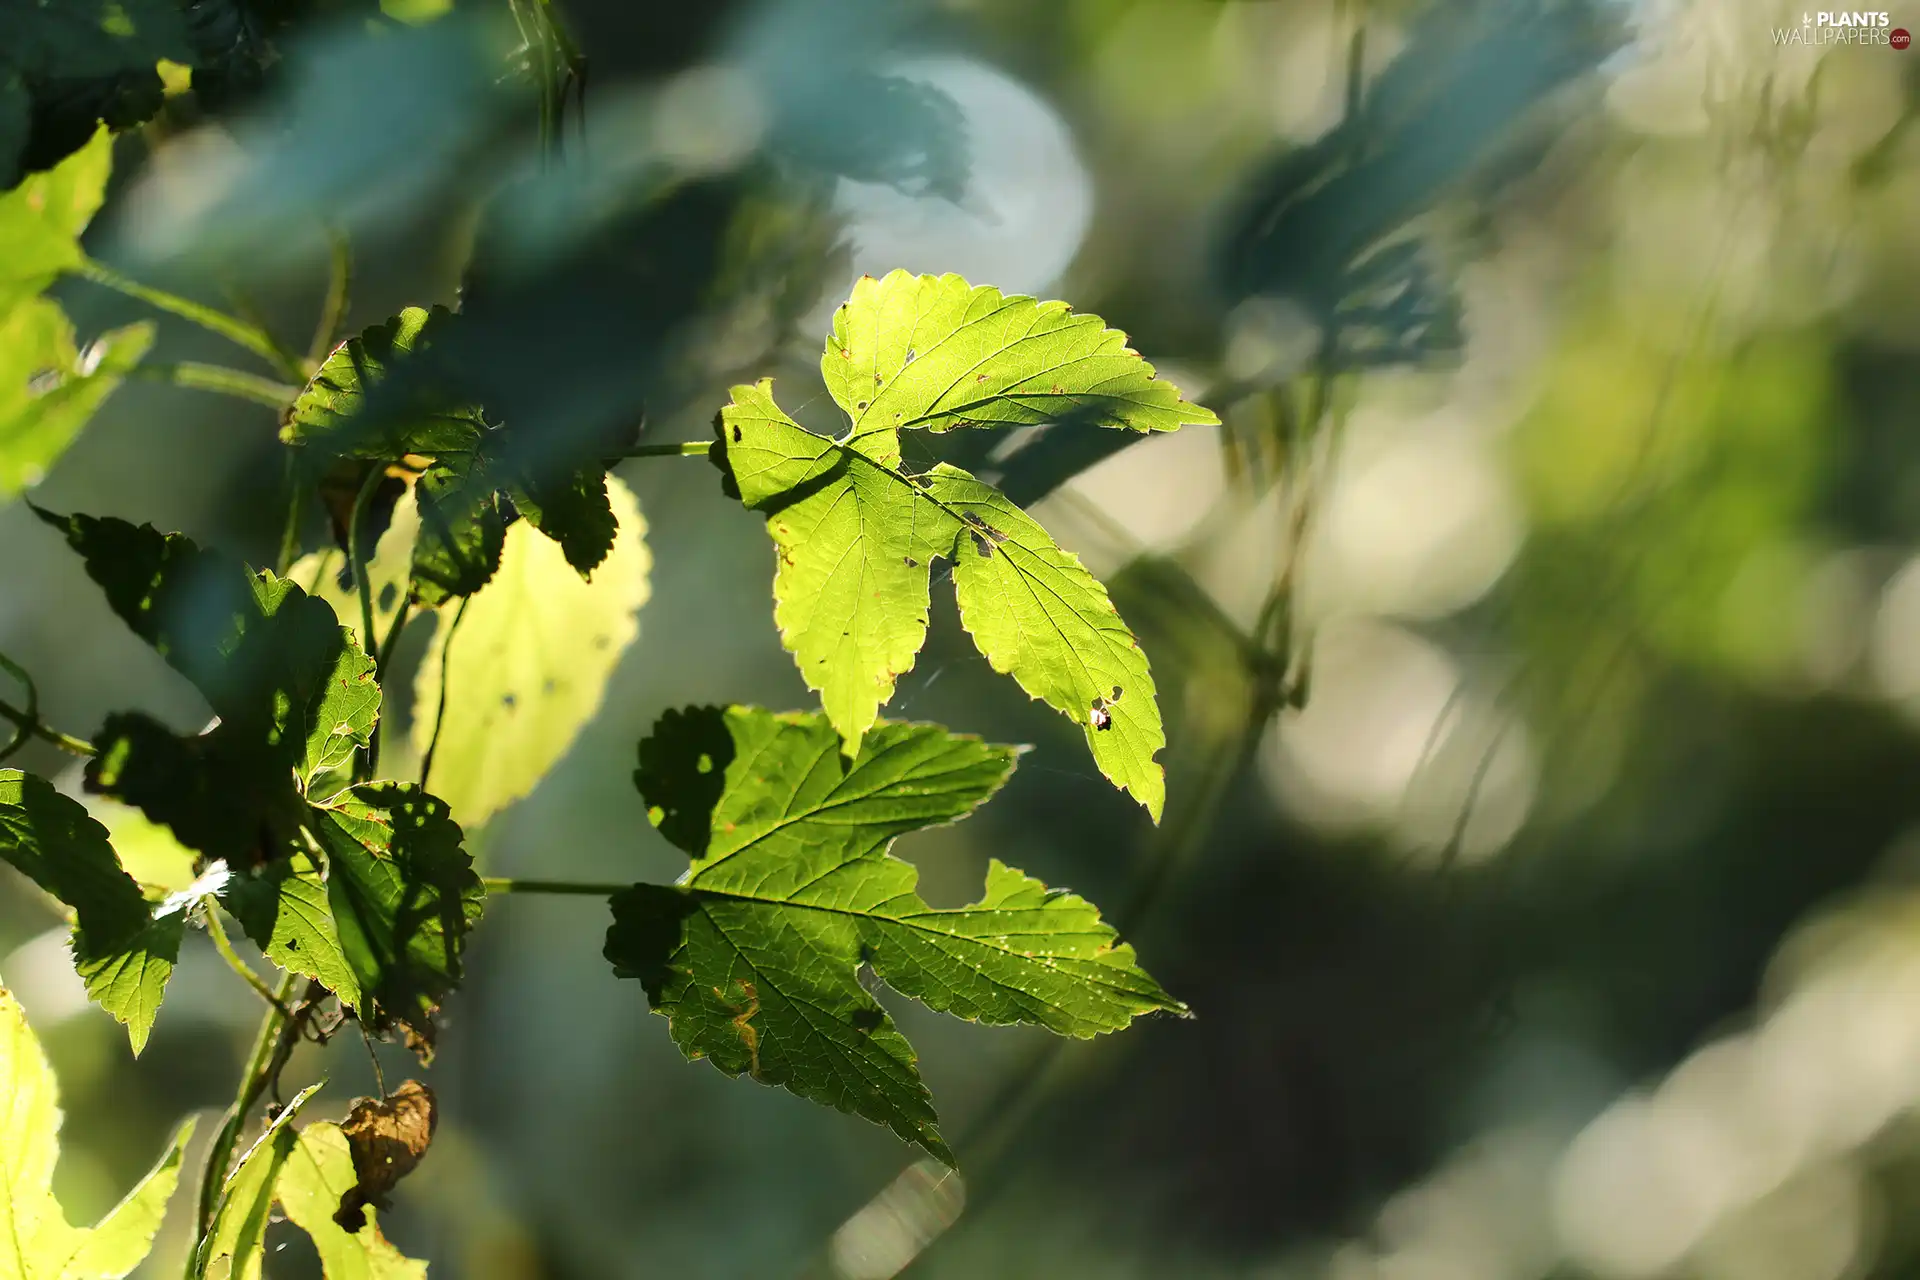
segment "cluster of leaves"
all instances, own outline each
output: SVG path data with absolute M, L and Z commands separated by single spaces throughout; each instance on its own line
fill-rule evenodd
M 182 1125 L 156 1165 L 102 1221 L 89 1229 L 71 1226 L 51 1190 L 61 1119 L 55 1078 L 16 998 L 0 986 L 0 1151 L 0 1274 L 19 1280 L 115 1280 L 132 1272 L 147 1256 L 176 1184 L 194 1123 Z M 352 1231 L 334 1221 L 335 1206 L 358 1185 L 355 1135 L 327 1122 L 295 1129 L 292 1122 L 318 1088 L 305 1089 L 273 1121 L 223 1184 L 213 1226 L 195 1262 L 194 1275 L 252 1280 L 261 1276 L 269 1211 L 276 1202 L 287 1219 L 311 1235 L 328 1276 L 420 1280 L 427 1264 L 402 1257 L 375 1228 Z
M 851 426 L 838 441 L 808 433 L 774 407 L 767 385 L 735 388 L 709 455 L 743 503 L 765 515 L 777 552 L 775 618 L 824 712 L 782 715 L 746 707 L 670 712 L 642 745 L 637 783 L 653 820 L 693 863 L 677 886 L 639 885 L 615 896 L 606 953 L 618 972 L 639 978 L 686 1054 L 874 1120 L 950 1161 L 912 1051 L 858 978 L 863 965 L 901 992 L 964 1018 L 1089 1036 L 1180 1005 L 1148 977 L 1090 904 L 995 862 L 978 904 L 934 911 L 914 894 L 915 872 L 888 852 L 897 835 L 964 817 L 1005 783 L 1017 753 L 936 726 L 887 723 L 877 713 L 926 638 L 931 563 L 951 559 L 964 623 L 995 667 L 1078 722 L 1105 773 L 1159 816 L 1163 733 L 1149 666 L 1097 580 L 1004 496 L 957 468 L 904 469 L 899 432 L 1060 422 L 1149 432 L 1209 421 L 1096 317 L 947 277 L 897 274 L 861 283 L 836 317 L 822 369 Z M 341 344 L 288 409 L 282 434 L 314 489 L 352 488 L 346 588 L 325 550 L 278 576 L 146 525 L 38 511 L 69 542 L 120 618 L 202 693 L 215 719 L 203 733 L 181 734 L 138 711 L 108 715 L 85 773 L 86 788 L 136 807 L 195 854 L 199 880 L 172 895 L 143 894 L 86 808 L 35 777 L 0 774 L 0 854 L 75 911 L 75 955 L 95 999 L 128 1024 L 136 1049 L 146 1040 L 189 920 L 225 910 L 274 965 L 310 979 L 368 1026 L 430 1046 L 435 1008 L 460 979 L 463 944 L 485 901 L 457 819 L 476 826 L 534 786 L 591 715 L 645 593 L 647 558 L 638 508 L 598 453 L 561 468 L 477 406 L 418 399 L 406 416 L 369 410 L 382 383 L 428 353 L 451 313 L 412 309 Z M 450 603 L 416 684 L 415 745 L 423 783 L 377 779 L 381 662 L 410 611 Z M 372 553 L 359 536 L 382 484 L 403 490 Z
M 422 1039 L 431 1037 L 431 1010 L 460 977 L 460 949 L 485 900 L 446 804 L 409 783 L 353 781 L 341 775 L 370 743 L 381 705 L 373 663 L 327 605 L 270 572 L 250 573 L 239 562 L 170 534 L 116 520 L 40 513 L 66 535 L 120 617 L 202 692 L 217 718 L 206 732 L 183 736 L 139 712 L 114 713 L 102 724 L 86 774 L 87 788 L 135 806 L 203 858 L 202 894 L 218 899 L 274 963 L 320 982 L 372 1026 L 396 1023 Z M 0 854 L 77 912 L 77 950 L 106 976 L 89 980 L 96 996 L 143 1043 L 166 986 L 186 904 L 170 897 L 137 929 L 128 923 L 140 900 L 139 888 L 118 866 L 105 831 L 81 806 L 37 780 L 17 779 L 18 795 L 0 804 L 9 826 Z

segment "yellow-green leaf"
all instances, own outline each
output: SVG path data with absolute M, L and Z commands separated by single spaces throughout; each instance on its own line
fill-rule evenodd
M 325 1122 L 306 1125 L 280 1170 L 275 1193 L 288 1219 L 309 1235 L 320 1258 L 325 1280 L 425 1280 L 427 1263 L 404 1256 L 380 1233 L 374 1210 L 368 1209 L 369 1222 L 358 1232 L 348 1232 L 333 1220 L 342 1196 L 357 1184 L 349 1142 L 338 1126 Z
M 132 1271 L 146 1256 L 176 1182 L 192 1123 L 182 1127 L 161 1159 L 117 1207 L 92 1228 L 70 1226 L 51 1189 L 61 1118 L 52 1070 L 14 995 L 0 986 L 0 1280 L 116 1280 Z
M 469 831 L 530 792 L 559 761 L 601 706 L 608 680 L 637 631 L 636 613 L 648 597 L 651 560 L 645 540 L 646 526 L 633 494 L 611 476 L 607 486 L 619 526 L 612 551 L 584 582 L 570 565 L 560 544 L 521 521 L 509 529 L 499 570 L 486 588 L 468 600 L 449 644 L 442 644 L 457 612 L 445 608 L 415 685 L 414 746 L 423 756 L 434 738 L 443 680 L 449 693 L 428 782 Z

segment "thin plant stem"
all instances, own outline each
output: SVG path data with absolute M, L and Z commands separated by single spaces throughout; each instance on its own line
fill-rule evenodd
M 276 574 L 284 578 L 289 572 L 298 555 L 301 527 L 305 514 L 307 499 L 307 487 L 303 482 L 299 451 L 290 449 L 285 451 L 284 478 L 287 512 L 276 562 Z
M 482 885 L 489 894 L 504 894 L 508 893 L 591 896 L 609 896 L 623 892 L 632 887 L 629 883 L 601 883 L 507 878 L 503 877 L 481 877 Z
M 440 674 L 438 695 L 433 730 L 421 763 L 420 788 L 426 789 L 444 725 L 450 682 L 450 656 L 452 643 L 472 597 L 464 597 L 443 637 L 440 656 Z
M 264 1015 L 225 1121 L 210 1150 L 199 1190 L 194 1247 L 189 1251 L 186 1276 L 192 1280 L 196 1258 L 210 1228 L 222 1187 L 228 1174 L 237 1143 L 246 1126 L 248 1116 L 291 1051 L 300 1023 L 300 1015 L 290 1012 L 288 1002 L 299 976 L 287 971 L 273 990 L 274 1004 Z
M 130 279 L 91 259 L 85 259 L 73 271 L 79 277 L 145 303 L 157 309 L 180 317 L 221 336 L 256 355 L 288 377 L 304 377 L 296 362 L 289 366 L 277 344 L 262 328 L 222 311 Z
M 0 670 L 4 670 L 23 687 L 28 701 L 24 709 L 0 699 L 0 716 L 13 724 L 15 731 L 14 739 L 0 749 L 0 761 L 4 761 L 25 748 L 30 741 L 37 738 L 76 755 L 91 756 L 98 754 L 96 748 L 90 742 L 54 729 L 40 718 L 38 689 L 30 674 L 24 667 L 0 653 Z
M 376 654 L 375 683 L 384 683 L 389 665 L 395 654 L 402 634 L 411 617 L 411 597 L 403 599 Z M 377 774 L 387 719 L 383 716 L 375 725 L 368 750 L 368 769 L 370 774 Z
M 307 364 L 316 370 L 333 348 L 349 304 L 353 265 L 351 242 L 344 230 L 337 227 L 330 227 L 328 232 L 330 245 L 330 266 L 327 292 L 323 300 L 321 312 L 308 351 Z
M 193 361 L 143 364 L 134 368 L 134 376 L 183 388 L 220 394 L 281 410 L 285 409 L 299 394 L 300 387 L 219 365 Z
M 637 445 L 619 455 L 619 459 L 672 456 L 703 457 L 710 453 L 711 443 L 707 441 L 689 441 L 689 442 Z
M 376 464 L 369 472 L 357 493 L 349 515 L 348 534 L 348 550 L 349 564 L 359 599 L 361 648 L 378 662 L 379 648 L 374 629 L 374 611 L 367 559 L 368 548 L 363 543 L 362 528 L 371 498 L 385 477 L 384 469 Z M 357 779 L 370 777 L 377 762 L 377 735 L 361 755 L 355 774 Z
M 283 1016 L 290 1017 L 291 1015 L 274 991 L 236 952 L 220 919 L 218 911 L 210 905 L 205 914 L 206 929 L 217 950 L 231 969 Z

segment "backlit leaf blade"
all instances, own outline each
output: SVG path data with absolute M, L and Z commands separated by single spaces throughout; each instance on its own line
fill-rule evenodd
M 923 475 L 908 475 L 872 456 L 883 436 L 866 437 L 870 452 L 809 433 L 778 410 L 765 383 L 736 387 L 721 416 L 718 454 L 744 504 L 765 514 L 777 551 L 775 618 L 784 642 L 852 755 L 926 639 L 932 559 L 951 559 L 963 622 L 992 666 L 1079 724 L 1103 773 L 1159 820 L 1164 804 L 1164 770 L 1155 757 L 1166 741 L 1148 662 L 1099 582 L 1036 522 L 992 488 L 957 468 L 942 465 Z
M 211 1225 L 198 1255 L 196 1274 L 208 1280 L 261 1280 L 266 1233 L 279 1175 L 300 1139 L 292 1122 L 321 1086 L 317 1082 L 300 1091 L 273 1119 L 266 1130 L 238 1161 L 223 1185 Z
M 246 876 L 231 879 L 221 899 L 257 947 L 274 965 L 320 982 L 350 1008 L 361 1008 L 364 998 L 355 967 L 349 961 L 334 919 L 326 877 L 307 853 L 296 851 Z
M 304 1126 L 280 1170 L 274 1194 L 290 1220 L 311 1238 L 326 1280 L 425 1280 L 427 1262 L 404 1257 L 380 1232 L 376 1221 L 369 1221 L 359 1232 L 348 1232 L 333 1220 L 342 1196 L 357 1184 L 350 1147 L 345 1134 L 334 1123 L 318 1122 Z
M 816 691 L 851 756 L 925 642 L 929 610 L 929 563 L 950 550 L 960 524 L 882 463 L 804 430 L 777 408 L 766 380 L 754 387 L 736 386 L 721 423 L 728 462 L 745 506 L 764 512 L 779 556 L 774 587 L 776 624 L 807 685 Z
M 432 1015 L 443 997 L 459 983 L 467 934 L 484 910 L 485 892 L 463 845 L 463 835 L 444 802 L 407 783 L 368 783 L 341 792 L 315 809 L 315 827 L 328 855 L 327 898 L 340 945 L 363 1001 L 351 1001 L 369 1023 L 399 1022 L 424 1044 L 432 1042 Z
M 637 782 L 658 829 L 691 856 L 689 874 L 675 887 L 640 886 L 615 898 L 606 954 L 620 974 L 639 978 L 685 1053 L 879 1122 L 949 1162 L 909 1048 L 858 978 L 863 963 L 897 989 L 959 1016 L 994 1023 L 1032 1023 L 1079 1037 L 1119 1029 L 1143 1012 L 1184 1010 L 1135 964 L 1133 954 L 1085 902 L 995 863 L 982 901 L 953 911 L 934 910 L 916 895 L 917 871 L 887 851 L 900 834 L 961 819 L 996 791 L 1012 771 L 1016 752 L 931 725 L 882 723 L 866 736 L 859 756 L 847 763 L 827 718 L 736 707 L 669 712 L 642 746 Z
M 450 642 L 442 644 L 454 614 L 444 610 L 416 682 L 413 745 L 423 757 L 436 735 L 436 716 L 444 680 L 450 692 L 428 782 L 469 831 L 484 825 L 494 814 L 530 792 L 566 753 L 581 730 L 600 709 L 608 680 L 638 631 L 636 615 L 648 596 L 651 562 L 639 505 L 624 484 L 609 477 L 608 487 L 620 531 L 611 553 L 586 581 L 572 569 L 560 545 L 521 523 L 508 531 L 499 571 L 492 582 L 466 604 Z
M 446 308 L 407 307 L 398 315 L 345 341 L 332 352 L 291 406 L 280 437 L 290 445 L 308 448 L 327 460 L 342 457 L 394 462 L 409 454 L 440 455 L 472 452 L 486 427 L 477 409 L 461 407 L 419 411 L 404 417 L 374 417 L 365 413 L 368 390 L 389 373 L 395 363 L 424 348 L 430 324 L 445 323 Z
M 7 253 L 0 257 L 0 316 L 40 293 L 56 278 L 84 261 L 78 240 L 102 202 L 112 166 L 112 137 L 102 128 L 87 144 L 50 171 L 31 176 L 0 197 L 0 244 L 7 245 Z M 9 156 L 0 155 L 0 175 L 4 175 Z
M 942 431 L 964 426 L 1011 427 L 1057 422 L 1145 431 L 1218 424 L 1210 410 L 1185 402 L 1176 388 L 1157 379 L 1152 367 L 1127 345 L 1126 334 L 1108 328 L 1098 316 L 1075 313 L 1066 303 L 1004 294 L 990 286 L 973 286 L 958 275 L 915 275 L 899 269 L 880 279 L 863 277 L 837 312 L 822 360 L 823 375 L 836 401 L 853 421 L 852 439 L 914 427 Z
M 54 461 L 67 449 L 103 402 L 142 359 L 154 339 L 153 325 L 141 323 L 110 331 L 84 351 L 76 349 L 71 325 L 59 307 L 48 299 L 30 299 L 0 317 L 0 501 L 37 484 Z
M 135 1055 L 143 1049 L 175 963 L 184 927 L 184 912 L 173 908 L 154 916 L 138 885 L 119 865 L 104 828 L 77 802 L 59 793 L 43 778 L 9 769 L 0 771 L 0 857 L 75 911 L 73 958 L 90 997 L 126 1026 Z
M 1155 757 L 1166 743 L 1154 684 L 1146 657 L 1100 583 L 1073 554 L 1060 549 L 1044 528 L 994 489 L 957 468 L 940 465 L 928 474 L 928 496 L 966 522 L 969 534 L 953 550 L 954 581 L 962 622 L 997 672 L 1012 675 L 1025 691 L 1081 724 L 1090 750 L 1105 776 L 1135 797 L 1158 822 L 1164 802 L 1164 770 Z
M 46 1058 L 13 994 L 0 986 L 0 1154 L 0 1276 L 7 1280 L 116 1280 L 132 1271 L 145 1258 L 175 1185 L 193 1124 L 183 1126 L 159 1161 L 125 1199 L 93 1229 L 70 1226 L 51 1190 L 61 1121 L 56 1083 Z
M 114 519 L 40 512 L 42 518 L 63 532 L 122 619 L 200 690 L 221 722 L 212 732 L 185 739 L 137 712 L 112 716 L 96 740 L 101 752 L 88 766 L 88 786 L 136 804 L 152 819 L 166 823 L 188 845 L 240 868 L 258 863 L 298 825 L 299 790 L 350 760 L 369 741 L 381 702 L 372 660 L 337 622 L 330 607 L 270 572 L 251 573 L 236 559 L 196 546 L 189 538 Z

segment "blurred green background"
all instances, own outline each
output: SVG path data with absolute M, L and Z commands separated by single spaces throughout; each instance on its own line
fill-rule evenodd
M 816 362 L 830 311 L 861 271 L 946 271 L 1097 312 L 1227 425 L 1140 442 L 1070 432 L 940 442 L 947 455 L 993 474 L 1108 581 L 1153 662 L 1169 716 L 1170 810 L 1159 830 L 1097 776 L 1075 734 L 985 667 L 937 588 L 933 636 L 889 711 L 1036 747 L 1004 795 L 965 824 L 904 841 L 936 905 L 966 901 L 993 854 L 1101 902 L 1196 1021 L 1154 1020 L 1087 1046 L 955 1023 L 893 998 L 963 1163 L 958 1179 L 920 1166 L 881 1129 L 682 1060 L 636 985 L 611 977 L 594 899 L 494 899 L 428 1079 L 443 1102 L 439 1137 L 384 1228 L 439 1275 L 488 1280 L 671 1276 L 1180 1277 L 1466 1280 L 1681 1276 L 1747 1280 L 1920 1276 L 1920 437 L 1920 51 L 1780 41 L 1804 15 L 1772 0 L 955 0 L 917 5 L 565 2 L 560 10 L 592 71 L 560 167 L 541 161 L 535 85 L 503 2 L 460 0 L 376 31 L 356 4 L 307 4 L 268 83 L 215 118 L 177 111 L 117 143 L 114 187 L 87 247 L 129 274 L 255 312 L 302 342 L 320 302 L 329 222 L 349 228 L 356 256 L 350 328 L 455 297 L 487 322 L 464 360 L 499 402 L 553 426 L 644 405 L 649 440 L 702 438 L 729 382 L 773 373 L 804 421 L 827 425 Z M 654 558 L 651 597 L 598 715 L 548 780 L 474 837 L 488 875 L 667 880 L 685 865 L 651 829 L 630 781 L 635 742 L 664 708 L 713 700 L 812 705 L 771 625 L 767 537 L 698 459 L 628 462 Z M 58 1185 L 76 1219 L 111 1205 L 184 1112 L 224 1106 L 257 1010 L 195 935 L 143 1058 L 77 988 L 56 917 L 4 871 L 0 967 L 50 1046 L 70 1114 Z M 34 494 L 50 508 L 119 514 L 271 561 L 283 511 L 272 413 L 174 387 L 126 385 Z M 123 706 L 196 727 L 198 697 L 116 621 L 59 540 L 17 503 L 0 510 L 0 646 L 39 676 L 49 720 L 81 732 Z M 333 1110 L 373 1083 L 363 1048 L 344 1040 L 295 1058 L 294 1077 L 326 1073 Z M 133 303 L 76 282 L 59 291 L 84 338 L 140 316 Z M 163 325 L 161 358 L 221 358 L 212 338 Z M 141 1275 L 177 1273 L 181 1221 Z M 292 1232 L 273 1274 L 309 1274 Z

